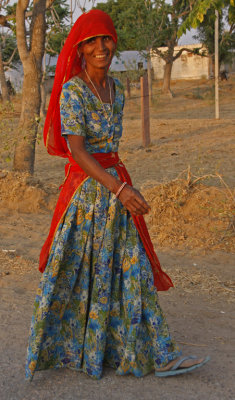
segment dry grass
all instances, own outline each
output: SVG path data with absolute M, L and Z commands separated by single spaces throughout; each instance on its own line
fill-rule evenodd
M 205 269 L 195 267 L 191 267 L 188 271 L 179 267 L 167 268 L 167 270 L 174 284 L 175 288 L 177 288 L 184 292 L 190 293 L 195 291 L 202 292 L 210 297 L 218 296 L 222 295 L 224 299 L 230 302 L 235 302 L 235 280 L 230 280 L 222 281 L 219 277 Z
M 179 178 L 167 183 L 162 184 L 143 190 L 143 194 L 151 206 L 152 210 L 146 219 L 149 226 L 151 237 L 161 246 L 169 246 L 175 248 L 202 248 L 208 250 L 223 250 L 234 253 L 235 251 L 235 231 L 234 227 L 235 209 L 234 191 L 227 187 L 222 187 L 206 186 L 201 183 L 202 179 L 208 177 L 201 177 L 193 179 L 189 176 L 185 179 Z M 218 176 L 219 180 L 223 178 Z
M 235 211 L 234 191 L 228 187 L 223 187 L 207 186 L 201 183 L 203 179 L 208 178 L 208 176 L 194 178 L 187 171 L 185 179 L 180 177 L 172 181 L 166 183 L 158 184 L 142 190 L 145 197 L 151 206 L 152 210 L 146 219 L 152 239 L 157 242 L 158 246 L 177 248 L 185 248 L 192 249 L 199 248 L 209 250 L 222 250 L 233 253 L 235 252 L 235 229 L 234 225 Z M 55 188 L 47 187 L 38 180 L 26 174 L 19 174 L 5 171 L 0 174 L 0 205 L 10 210 L 27 213 L 44 212 L 47 210 L 53 210 L 59 192 Z M 218 176 L 217 179 L 221 182 L 222 178 Z
M 43 186 L 40 181 L 25 173 L 19 173 L 11 172 L 4 170 L 0 174 L 0 203 L 1 207 L 9 210 L 13 210 L 19 212 L 28 213 L 41 212 L 47 210 L 53 210 L 55 205 L 57 194 L 57 190 L 47 187 Z

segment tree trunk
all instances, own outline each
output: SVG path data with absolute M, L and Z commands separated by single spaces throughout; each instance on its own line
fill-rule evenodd
M 26 172 L 33 174 L 34 169 L 35 151 L 35 147 L 40 110 L 41 98 L 40 87 L 42 76 L 42 61 L 45 45 L 45 36 L 46 26 L 45 22 L 46 0 L 33 0 L 32 17 L 30 27 L 30 36 L 29 40 L 26 38 L 25 13 L 29 3 L 27 0 L 18 0 L 16 12 L 16 18 L 17 22 L 16 27 L 17 41 L 19 53 L 23 65 L 24 75 L 24 79 L 22 93 L 22 102 L 21 113 L 18 130 L 18 137 L 14 157 L 14 163 L 13 167 L 15 171 Z
M 172 98 L 172 93 L 170 87 L 171 79 L 171 75 L 173 63 L 172 61 L 167 61 L 165 65 L 163 81 L 162 92 L 163 94 L 167 94 L 171 96 Z
M 6 81 L 5 73 L 4 68 L 2 56 L 2 51 L 1 42 L 0 45 L 0 81 L 1 87 L 2 99 L 4 103 L 10 101 L 10 98 Z
M 22 106 L 20 119 L 18 129 L 17 145 L 16 146 L 14 156 L 14 171 L 28 172 L 33 175 L 34 169 L 35 147 L 40 110 L 41 99 L 40 90 L 41 76 L 35 63 L 30 59 L 27 66 L 28 73 L 25 71 L 22 92 Z M 24 70 L 26 70 L 26 63 L 24 66 Z

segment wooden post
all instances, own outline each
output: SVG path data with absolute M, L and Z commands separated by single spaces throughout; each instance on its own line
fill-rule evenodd
M 126 82 L 127 92 L 128 98 L 132 97 L 131 96 L 130 85 L 130 80 L 127 76 Z
M 149 56 L 147 60 L 147 67 L 148 79 L 149 95 L 149 102 L 152 107 L 152 97 L 153 99 L 152 92 L 152 80 L 151 63 L 151 57 L 149 52 Z
M 219 15 L 218 10 L 215 10 L 215 61 L 214 59 L 215 65 L 215 118 L 218 119 L 219 119 L 219 50 L 218 46 L 219 36 Z
M 144 76 L 140 78 L 141 84 L 141 109 L 142 129 L 142 142 L 144 147 L 148 147 L 150 144 L 150 128 L 149 107 L 149 97 L 148 82 L 148 78 L 146 73 Z

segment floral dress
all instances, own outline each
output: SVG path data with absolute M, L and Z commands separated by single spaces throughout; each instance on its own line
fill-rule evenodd
M 96 379 L 101 378 L 104 365 L 113 367 L 119 375 L 132 374 L 139 377 L 164 366 L 169 362 L 179 356 L 180 352 L 172 341 L 163 313 L 159 305 L 157 291 L 153 281 L 152 269 L 141 240 L 130 214 L 118 199 L 105 187 L 89 176 L 78 188 L 56 232 L 45 271 L 42 277 L 37 293 L 30 331 L 26 368 L 26 377 L 31 380 L 36 370 L 65 367 L 81 371 Z M 117 151 L 122 131 L 122 116 L 124 101 L 123 87 L 115 78 L 115 100 L 112 111 L 110 104 L 104 104 L 105 112 L 101 103 L 81 79 L 76 77 L 64 84 L 60 100 L 62 134 L 79 135 L 84 136 L 87 151 L 91 153 Z M 106 171 L 118 178 L 116 171 L 113 166 Z

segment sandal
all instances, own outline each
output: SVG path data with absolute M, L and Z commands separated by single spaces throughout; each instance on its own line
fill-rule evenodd
M 190 367 L 180 368 L 181 364 L 185 361 L 191 359 L 196 359 L 199 357 L 193 356 L 186 356 L 177 361 L 169 370 L 160 372 L 155 371 L 155 376 L 160 377 L 165 377 L 177 375 L 190 372 L 193 370 L 198 368 L 202 366 L 207 363 L 210 359 L 210 358 L 208 355 L 201 363 L 193 365 Z

